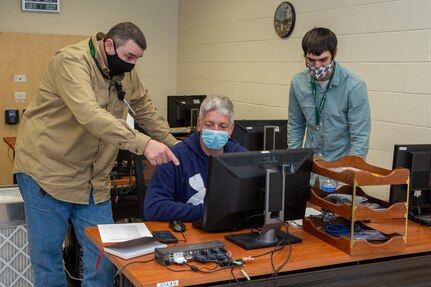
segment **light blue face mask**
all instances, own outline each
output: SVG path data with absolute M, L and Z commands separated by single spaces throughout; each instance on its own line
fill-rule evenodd
M 227 142 L 229 137 L 229 133 L 225 131 L 221 131 L 205 129 L 202 129 L 202 140 L 207 148 L 211 150 L 218 150 L 224 147 Z

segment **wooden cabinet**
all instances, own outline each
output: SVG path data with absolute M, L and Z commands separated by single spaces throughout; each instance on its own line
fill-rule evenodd
M 345 184 L 338 188 L 335 194 L 346 194 L 351 195 L 351 203 L 332 203 L 324 198 L 329 194 L 323 191 L 317 186 L 312 187 L 309 202 L 335 214 L 336 218 L 330 223 L 338 223 L 350 225 L 350 237 L 336 237 L 329 234 L 324 229 L 330 222 L 317 217 L 308 217 L 304 219 L 304 230 L 325 241 L 345 252 L 352 255 L 358 255 L 373 252 L 381 253 L 402 251 L 407 241 L 408 207 L 408 202 L 390 203 L 371 196 L 364 192 L 361 186 L 393 185 L 402 184 L 409 186 L 409 170 L 404 168 L 389 170 L 370 165 L 361 158 L 356 156 L 345 156 L 337 161 L 326 162 L 316 158 L 313 162 L 313 173 L 330 178 Z M 355 239 L 355 227 L 364 230 L 373 230 L 368 223 L 386 221 L 400 221 L 402 232 L 382 232 L 387 238 L 386 240 L 370 241 L 363 239 Z M 359 197 L 367 197 L 369 202 L 378 203 L 382 207 L 378 209 L 371 208 L 367 205 L 356 204 Z

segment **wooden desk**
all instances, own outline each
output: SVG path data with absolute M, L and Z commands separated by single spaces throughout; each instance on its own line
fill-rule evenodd
M 117 186 L 127 186 L 135 183 L 135 176 L 123 176 L 117 179 L 111 179 L 111 185 L 112 187 Z
M 429 283 L 431 279 L 430 269 L 431 265 L 431 243 L 431 229 L 409 221 L 409 240 L 406 248 L 403 252 L 388 254 L 370 254 L 353 257 L 333 247 L 300 229 L 291 229 L 291 233 L 303 239 L 302 243 L 293 245 L 291 256 L 287 264 L 282 268 L 277 277 L 277 286 L 345 286 L 348 281 L 349 287 L 362 286 L 425 286 L 423 282 Z M 115 256 L 107 254 L 108 257 L 123 274 L 136 286 L 155 286 L 159 283 L 178 281 L 178 286 L 186 286 L 210 283 L 224 284 L 235 281 L 229 269 L 209 274 L 197 272 L 174 272 L 154 261 L 146 263 L 138 263 L 129 265 L 122 269 L 125 264 L 135 261 L 151 260 L 155 255 L 152 254 L 128 260 L 123 260 Z M 264 255 L 246 264 L 243 268 L 252 279 L 251 281 L 244 281 L 244 276 L 237 267 L 232 271 L 237 279 L 241 280 L 242 285 L 253 284 L 253 286 L 276 286 L 267 281 L 276 279 L 270 276 L 273 272 L 270 255 Z M 188 243 L 204 242 L 218 239 L 226 244 L 226 249 L 231 251 L 234 259 L 249 256 L 254 256 L 272 249 L 270 248 L 247 251 L 227 241 L 223 236 L 229 233 L 208 233 L 195 229 L 188 222 L 185 234 Z M 95 245 L 101 249 L 102 245 L 97 227 L 89 227 L 85 232 Z M 287 245 L 283 250 L 274 254 L 274 261 L 275 269 L 279 267 L 289 255 L 289 249 Z M 154 230 L 169 229 L 168 223 L 145 222 L 149 229 Z M 188 266 L 178 265 L 171 265 L 168 267 L 178 270 L 188 270 Z M 191 264 L 201 267 L 213 267 L 213 264 L 201 264 L 194 262 Z M 179 239 L 182 237 L 176 234 Z

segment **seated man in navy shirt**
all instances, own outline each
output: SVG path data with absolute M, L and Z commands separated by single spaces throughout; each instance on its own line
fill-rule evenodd
M 209 96 L 202 102 L 197 123 L 197 131 L 184 141 L 173 146 L 172 151 L 179 160 L 179 166 L 169 163 L 157 167 L 148 186 L 144 204 L 145 219 L 152 221 L 170 221 L 174 220 L 185 221 L 200 220 L 203 216 L 203 201 L 206 190 L 209 155 L 233 152 L 248 151 L 237 142 L 230 138 L 234 127 L 234 111 L 232 102 L 225 96 Z

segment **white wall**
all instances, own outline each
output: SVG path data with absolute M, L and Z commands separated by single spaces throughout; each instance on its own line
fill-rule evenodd
M 155 105 L 163 116 L 166 116 L 166 95 L 176 93 L 177 35 L 178 9 L 178 0 L 123 0 L 119 1 L 113 0 L 61 0 L 61 13 L 21 12 L 21 0 L 0 0 L 0 32 L 14 32 L 83 35 L 91 35 L 98 32 L 106 32 L 114 25 L 119 22 L 130 21 L 140 27 L 146 36 L 148 47 L 142 59 L 138 61 L 137 68 L 143 82 L 149 90 Z M 0 43 L 3 46 L 9 43 Z
M 337 34 L 339 41 L 338 61 L 364 78 L 368 87 L 372 113 L 372 128 L 370 148 L 367 160 L 371 163 L 391 169 L 393 145 L 397 143 L 431 143 L 431 0 L 290 0 L 296 10 L 297 16 L 295 29 L 288 39 L 279 39 L 273 28 L 273 17 L 276 7 L 283 1 L 277 0 L 180 0 L 178 34 L 178 64 L 177 87 L 178 93 L 223 93 L 234 101 L 238 118 L 286 118 L 289 86 L 292 75 L 304 68 L 303 54 L 300 43 L 304 34 L 314 26 L 323 26 L 331 29 Z

